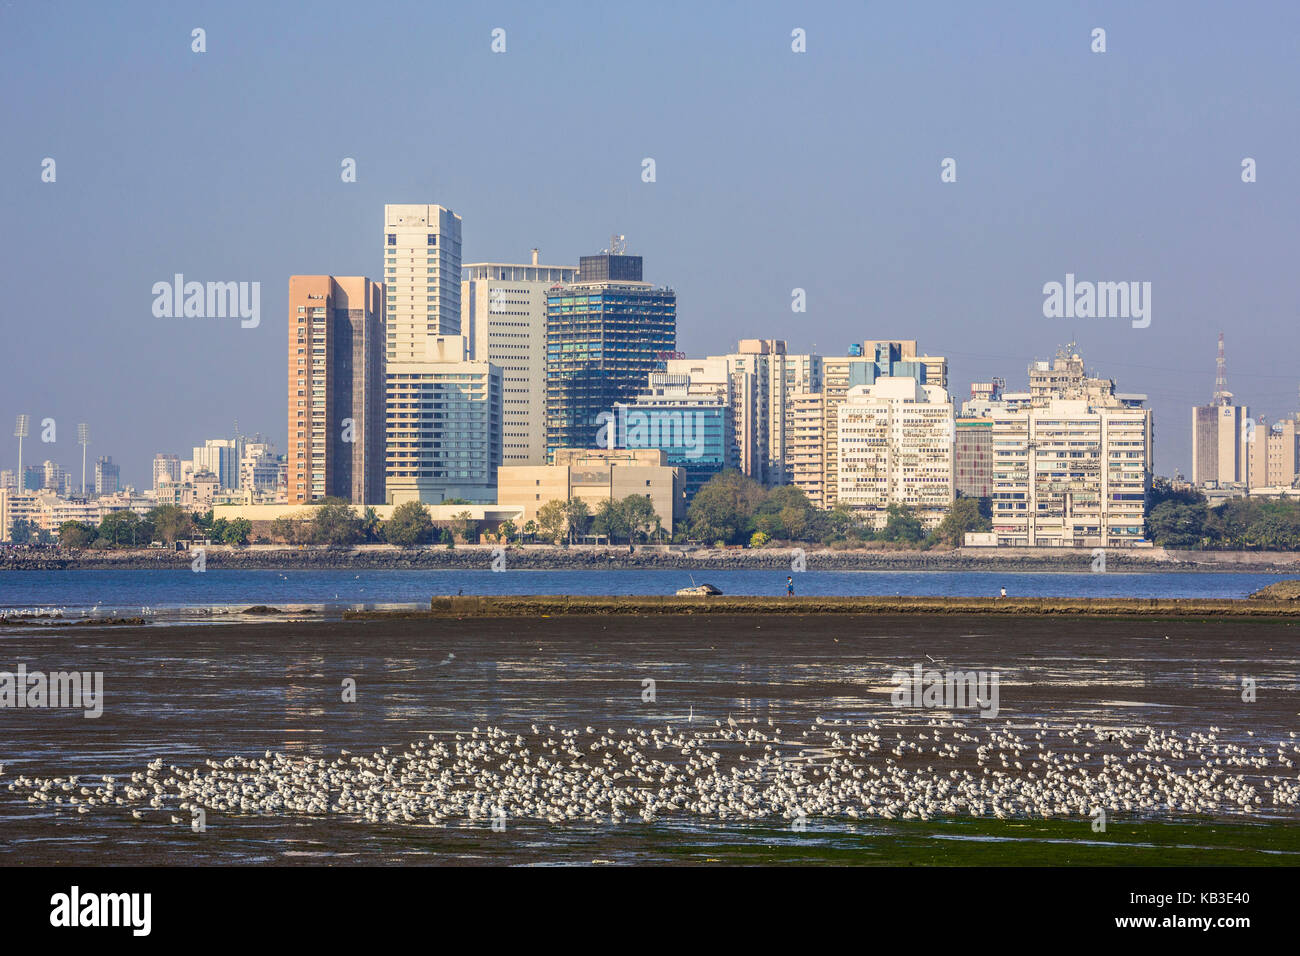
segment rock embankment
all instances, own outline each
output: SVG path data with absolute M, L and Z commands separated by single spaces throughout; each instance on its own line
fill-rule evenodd
M 760 570 L 789 571 L 800 549 L 806 570 L 831 571 L 876 570 L 912 571 L 1089 572 L 1096 569 L 1093 549 L 1058 549 L 982 548 L 928 551 L 868 549 L 857 550 L 781 547 L 738 549 L 643 547 L 557 547 L 529 545 L 505 549 L 506 568 L 513 570 Z M 353 548 L 255 546 L 244 548 L 213 546 L 205 548 L 206 569 L 285 570 L 396 570 L 429 569 L 487 570 L 493 566 L 495 547 L 488 545 L 406 548 L 373 545 Z M 187 551 L 138 550 L 126 551 L 63 550 L 56 548 L 0 548 L 0 570 L 107 570 L 190 569 L 192 557 Z M 1244 571 L 1267 572 L 1300 571 L 1300 554 L 1264 553 L 1173 552 L 1162 549 L 1108 550 L 1105 559 L 1107 572 L 1162 571 Z

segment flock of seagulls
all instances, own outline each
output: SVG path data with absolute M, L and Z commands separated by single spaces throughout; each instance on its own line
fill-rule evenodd
M 495 726 L 430 735 L 404 748 L 359 755 L 341 749 L 334 760 L 266 751 L 262 757 L 233 757 L 185 770 L 157 759 L 128 776 L 16 776 L 6 790 L 49 812 L 129 814 L 134 821 L 188 825 L 201 808 L 210 827 L 218 814 L 267 817 L 333 815 L 341 819 L 395 825 L 484 826 L 495 820 L 610 823 L 670 821 L 907 820 L 963 817 L 1036 818 L 1090 816 L 1097 811 L 1143 817 L 1198 815 L 1293 816 L 1300 812 L 1299 748 L 1295 734 L 1234 744 L 1216 728 L 1183 734 L 1157 728 L 1037 723 L 1017 725 L 935 718 L 908 722 L 824 720 L 791 731 L 730 717 L 709 727 L 563 728 L 533 724 L 522 733 Z

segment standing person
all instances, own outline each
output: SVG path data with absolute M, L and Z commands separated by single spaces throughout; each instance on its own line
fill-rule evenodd
M 787 576 L 787 596 L 794 596 L 795 592 L 793 580 L 792 576 Z
M 1004 598 L 1007 596 L 1006 589 L 1004 585 L 1000 590 L 1000 596 Z

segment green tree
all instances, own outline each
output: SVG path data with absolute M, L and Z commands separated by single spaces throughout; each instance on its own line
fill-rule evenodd
M 270 527 L 272 537 L 290 545 L 306 544 L 311 542 L 311 526 L 309 520 L 301 513 L 283 516 L 272 520 Z
M 363 540 L 372 543 L 381 541 L 383 537 L 383 523 L 373 505 L 366 505 L 361 516 L 361 528 Z
M 523 536 L 528 540 L 532 540 L 538 533 L 538 526 L 536 521 L 530 519 L 524 522 L 522 529 Z
M 382 528 L 383 537 L 390 543 L 403 547 L 408 547 L 429 542 L 434 538 L 435 528 L 429 512 L 425 506 L 417 501 L 408 501 L 395 507 L 392 515 Z
M 315 542 L 333 547 L 346 547 L 354 545 L 360 541 L 362 536 L 362 521 L 348 502 L 336 497 L 327 497 L 322 500 L 315 510 L 312 520 L 312 535 Z
M 937 538 L 952 546 L 961 546 L 964 542 L 966 532 L 987 531 L 992 529 L 991 521 L 981 514 L 978 500 L 973 498 L 957 497 L 948 512 L 937 527 L 935 533 Z
M 755 511 L 764 499 L 764 490 L 758 483 L 734 470 L 728 470 L 715 475 L 696 492 L 687 511 L 686 520 L 691 538 L 704 541 L 741 542 L 751 533 Z
M 251 522 L 244 518 L 236 518 L 228 521 L 221 539 L 223 543 L 242 547 L 248 544 L 252 530 Z
M 97 534 L 99 538 L 111 543 L 113 548 L 133 548 L 146 546 L 152 539 L 151 527 L 156 529 L 159 516 L 165 520 L 172 517 L 171 512 L 158 513 L 174 506 L 162 506 L 151 511 L 147 521 L 142 519 L 132 511 L 126 510 L 111 512 L 102 518 Z M 181 519 L 169 530 L 189 532 L 189 515 L 181 509 L 175 508 Z M 182 536 L 178 534 L 173 537 L 163 539 L 173 542 Z
M 574 496 L 563 503 L 563 511 L 565 519 L 565 530 L 569 543 L 572 543 L 575 537 L 585 532 L 587 526 L 591 518 L 591 510 L 586 501 Z
M 498 526 L 497 533 L 501 541 L 506 544 L 510 543 L 518 536 L 518 529 L 514 522 L 510 519 L 506 519 Z
M 1206 525 L 1208 518 L 1208 510 L 1204 502 L 1188 503 L 1175 499 L 1166 499 L 1152 508 L 1146 519 L 1146 536 L 1160 547 L 1175 548 L 1199 548 L 1206 536 Z
M 453 516 L 451 527 L 453 535 L 468 544 L 475 543 L 477 523 L 470 512 L 468 510 L 459 512 Z
M 145 518 L 151 524 L 158 539 L 168 544 L 173 544 L 178 540 L 188 539 L 193 536 L 194 526 L 193 516 L 182 508 L 174 505 L 161 505 L 151 510 Z M 116 542 L 116 536 L 106 532 L 101 521 L 100 536 L 106 538 L 113 538 Z M 127 512 L 116 512 L 115 515 L 124 515 Z M 105 517 L 105 522 L 114 515 Z
M 883 540 L 904 543 L 915 543 L 920 541 L 925 537 L 922 522 L 907 505 L 891 504 L 887 507 L 887 516 L 885 526 L 880 536 Z
M 537 524 L 540 534 L 552 543 L 559 543 L 560 538 L 566 533 L 567 525 L 566 502 L 557 499 L 548 502 L 539 508 L 537 514 Z
M 88 523 L 73 521 L 65 521 L 58 528 L 58 542 L 61 547 L 75 549 L 83 549 L 89 547 L 94 541 L 97 535 L 97 527 Z
M 36 523 L 24 518 L 14 518 L 11 523 L 10 534 L 10 539 L 13 544 L 29 544 L 39 529 Z
M 591 530 L 593 534 L 607 537 L 611 545 L 621 539 L 627 539 L 630 533 L 626 513 L 619 503 L 611 499 L 604 499 L 597 506 L 591 522 Z
M 655 510 L 651 499 L 644 495 L 630 495 L 619 502 L 619 510 L 622 512 L 628 535 L 629 545 L 636 537 L 646 541 L 652 532 L 661 525 L 661 520 Z

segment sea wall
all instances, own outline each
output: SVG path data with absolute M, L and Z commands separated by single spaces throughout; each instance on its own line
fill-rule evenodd
M 204 550 L 207 569 L 448 569 L 485 570 L 492 566 L 495 547 L 487 545 L 433 546 L 405 549 L 383 544 L 350 548 L 253 546 L 249 547 L 210 546 Z M 531 545 L 505 549 L 506 568 L 518 570 L 583 570 L 636 569 L 696 570 L 746 569 L 791 570 L 795 548 L 734 549 L 639 547 L 632 553 L 625 547 L 558 547 Z M 807 570 L 1088 571 L 1095 567 L 1092 549 L 968 548 L 951 550 L 838 550 L 804 548 L 802 557 Z M 1271 571 L 1300 573 L 1300 552 L 1199 552 L 1150 549 L 1106 550 L 1106 571 Z M 190 552 L 150 550 L 117 551 L 69 550 L 54 548 L 0 548 L 0 570 L 131 569 L 190 568 Z

